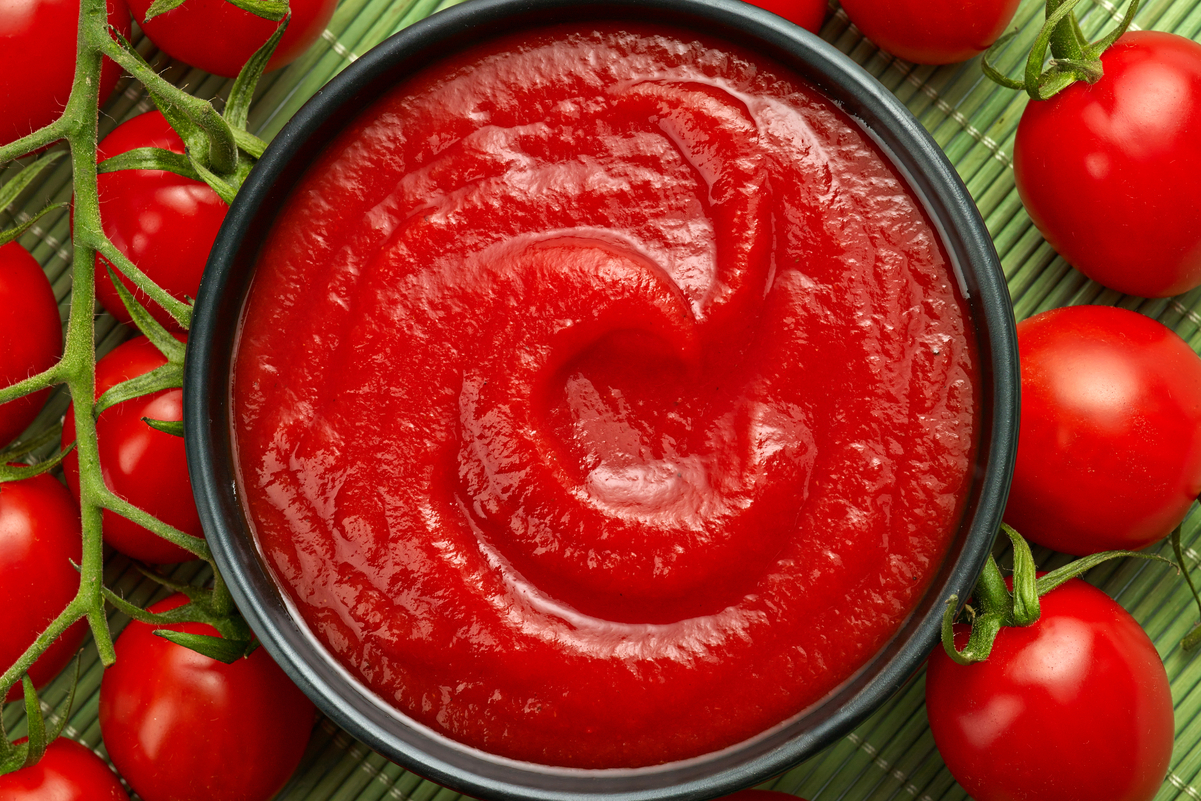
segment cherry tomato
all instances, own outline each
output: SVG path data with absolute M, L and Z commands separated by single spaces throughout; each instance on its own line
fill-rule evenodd
M 0 797 L 8 801 L 128 801 L 128 797 L 117 777 L 102 759 L 80 743 L 60 737 L 49 745 L 39 762 L 34 765 L 0 777 Z
M 136 21 L 150 39 L 167 54 L 188 64 L 221 76 L 235 77 L 254 52 L 270 38 L 279 25 L 232 6 L 225 0 L 190 0 L 177 8 L 145 21 L 145 15 L 153 0 L 131 0 L 130 7 Z M 285 66 L 299 57 L 321 36 L 335 9 L 337 0 L 290 0 L 292 16 L 287 29 L 267 66 L 270 71 Z M 220 31 L 220 36 L 197 36 L 197 30 Z
M 170 421 L 182 420 L 183 394 L 178 388 L 124 401 L 102 412 L 96 424 L 101 469 L 107 486 L 117 495 L 189 535 L 204 537 L 187 472 L 183 438 L 151 428 L 142 418 Z M 125 518 L 106 510 L 103 514 L 104 539 L 117 550 L 133 558 L 152 563 L 178 562 L 193 559 L 190 553 Z M 136 338 L 118 347 L 96 363 L 96 397 L 118 383 L 146 373 L 167 363 L 161 353 L 146 338 Z M 79 495 L 79 460 L 73 451 L 64 461 L 64 474 L 74 494 Z M 75 440 L 74 405 L 67 410 L 62 439 L 64 447 Z
M 148 276 L 177 299 L 196 298 L 207 257 L 228 207 L 207 184 L 160 170 L 127 170 L 99 175 L 98 186 L 103 229 L 115 246 Z M 100 160 L 137 148 L 156 147 L 183 154 L 185 144 L 159 111 L 151 111 L 119 125 L 97 147 Z M 132 321 L 109 277 L 104 260 L 97 257 L 97 296 L 105 309 L 126 324 Z M 155 319 L 172 330 L 180 328 L 158 304 L 150 303 L 147 307 Z M 149 299 L 126 277 L 122 282 L 145 306 Z
M 62 330 L 57 302 L 49 281 L 38 262 L 18 243 L 14 242 L 0 247 L 0 386 L 8 386 L 54 365 L 63 350 Z M 4 447 L 32 423 L 45 403 L 51 391 L 47 389 L 8 402 L 0 406 L 0 447 Z
M 23 0 L 0 3 L 0 145 L 7 144 L 53 122 L 62 112 L 70 96 L 75 71 L 79 0 Z M 129 37 L 131 29 L 129 12 L 123 0 L 108 0 L 109 23 Z M 101 72 L 100 103 L 108 97 L 120 76 L 120 68 L 106 58 Z
M 1004 519 L 1028 539 L 1063 552 L 1081 555 L 1112 549 L 1140 549 L 1165 537 L 1182 520 L 1201 489 L 1201 358 L 1179 337 L 1157 321 L 1124 309 L 1101 306 L 1080 306 L 1052 310 L 1024 321 L 1017 327 L 1021 373 L 1021 419 L 1016 467 Z
M 197 634 L 216 634 L 208 625 L 191 623 L 162 627 L 132 621 L 116 642 L 116 663 L 104 672 L 99 697 L 99 725 L 111 760 L 143 801 L 266 801 L 276 793 L 300 763 L 314 722 L 314 706 L 261 648 L 229 666 L 152 634 L 156 627 Z M 167 611 L 187 601 L 177 594 L 149 608 L 153 612 Z
M 1162 786 L 1170 761 L 1175 733 L 1171 690 L 1164 666 L 1152 642 L 1134 619 L 1105 593 L 1075 578 L 1041 598 L 1041 618 L 1029 627 L 1002 629 L 988 660 L 963 667 L 955 663 L 938 647 L 928 664 L 926 699 L 931 729 L 937 746 L 953 776 L 976 801 L 1150 801 Z M 966 644 L 966 630 L 956 630 L 958 646 Z
M 82 557 L 79 511 L 66 487 L 48 475 L 40 475 L 32 478 L 0 484 L 0 611 L 0 671 L 7 670 L 77 595 L 80 578 L 72 563 L 79 564 Z M 73 625 L 39 657 L 28 673 L 36 687 L 43 686 L 67 665 L 78 650 L 86 632 L 86 623 L 80 621 Z M 14 701 L 23 695 L 18 683 L 11 688 L 5 700 Z
M 1201 284 L 1201 194 L 1195 191 L 1194 180 L 1201 168 L 1201 44 L 1164 32 L 1143 31 L 1124 34 L 1101 58 L 1105 75 L 1094 85 L 1078 82 L 1049 100 L 1029 103 L 1019 123 L 1014 148 L 1015 181 L 1021 198 L 1038 229 L 1067 262 L 1095 281 L 1124 293 L 1148 297 L 1177 295 Z
M 819 33 L 828 9 L 827 0 L 748 0 L 754 5 L 771 12 L 789 21 L 814 33 Z
M 843 0 L 842 5 L 851 21 L 873 42 L 884 50 L 907 61 L 923 64 L 948 64 L 964 61 L 982 53 L 998 39 L 1014 16 L 1020 0 Z

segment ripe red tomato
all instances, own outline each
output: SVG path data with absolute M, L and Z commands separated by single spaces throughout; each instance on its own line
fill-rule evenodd
M 276 793 L 300 763 L 314 722 L 314 707 L 261 647 L 229 666 L 152 634 L 156 627 L 197 634 L 216 634 L 208 625 L 191 623 L 164 627 L 132 622 L 116 641 L 116 663 L 105 671 L 99 693 L 99 724 L 111 760 L 143 801 L 266 801 Z M 177 594 L 149 608 L 153 612 L 163 612 L 187 601 Z
M 935 742 L 953 776 L 975 801 L 1150 801 L 1162 786 L 1170 761 L 1175 733 L 1170 683 L 1156 648 L 1136 621 L 1105 593 L 1075 578 L 1041 598 L 1041 619 L 1029 627 L 1003 628 L 988 659 L 965 667 L 955 663 L 938 647 L 929 660 L 926 689 L 927 709 Z M 956 631 L 959 648 L 966 644 L 966 626 Z
M 886 51 L 905 60 L 922 64 L 948 64 L 964 61 L 982 53 L 998 39 L 1014 16 L 1020 0 L 843 0 L 842 5 L 851 21 L 873 42 Z
M 80 4 L 78 0 L 23 0 L 0 3 L 0 145 L 7 144 L 53 122 L 61 113 L 70 95 L 74 77 Z M 123 0 L 109 0 L 107 6 L 110 23 L 128 38 L 131 30 L 129 12 Z M 100 103 L 108 97 L 120 75 L 120 67 L 106 59 L 101 74 Z
M 178 299 L 195 298 L 208 255 L 228 207 L 208 185 L 164 171 L 148 170 L 126 170 L 99 175 L 98 188 L 103 228 L 115 247 L 165 290 Z M 119 125 L 97 147 L 100 160 L 137 148 L 156 147 L 183 154 L 185 144 L 159 111 L 151 111 Z M 104 268 L 104 260 L 97 256 L 97 295 L 104 308 L 125 324 L 132 321 Z M 180 328 L 157 303 L 146 306 L 156 320 L 171 329 Z M 122 282 L 145 306 L 149 299 L 124 277 Z
M 117 777 L 102 759 L 80 743 L 61 737 L 48 746 L 40 761 L 33 766 L 0 776 L 0 797 L 8 801 L 128 801 L 128 797 Z
M 72 563 L 79 564 L 82 559 L 80 517 L 75 502 L 65 487 L 49 475 L 40 475 L 32 478 L 0 484 L 0 610 L 0 672 L 12 665 L 77 594 L 80 578 Z M 28 672 L 36 687 L 42 687 L 67 665 L 78 650 L 86 632 L 86 623 L 80 621 L 73 625 L 41 655 Z M 20 684 L 11 687 L 6 700 L 13 701 L 22 696 Z
M 96 424 L 101 468 L 106 485 L 120 497 L 191 536 L 204 537 L 188 477 L 183 439 L 151 428 L 142 418 L 172 421 L 182 420 L 183 394 L 178 388 L 124 401 L 102 412 Z M 192 560 L 191 554 L 125 518 L 106 510 L 103 514 L 104 539 L 117 550 L 133 558 L 154 564 Z M 147 340 L 139 337 L 119 346 L 96 363 L 96 397 L 122 381 L 142 375 L 166 363 L 166 358 Z M 64 461 L 64 473 L 68 484 L 78 498 L 79 490 L 78 458 L 73 451 Z M 62 437 L 64 447 L 75 440 L 74 405 L 67 410 Z
M 827 0 L 747 0 L 754 5 L 771 12 L 789 21 L 814 33 L 819 33 L 828 9 Z
M 224 0 L 190 0 L 175 9 L 145 21 L 145 15 L 153 0 L 130 0 L 130 7 L 139 26 L 158 47 L 172 57 L 217 75 L 235 77 L 254 52 L 271 37 L 279 23 L 268 21 L 233 6 Z M 270 71 L 285 66 L 299 57 L 321 36 L 335 9 L 337 0 L 290 0 L 292 16 L 287 29 L 267 66 Z M 196 36 L 198 30 L 222 32 L 218 37 Z
M 1024 321 L 1017 327 L 1021 373 L 1021 419 L 1017 460 L 1004 519 L 1028 539 L 1063 552 L 1081 555 L 1112 549 L 1140 549 L 1165 537 L 1183 518 L 1201 490 L 1201 359 L 1180 337 L 1156 321 L 1125 309 L 1100 306 L 1080 306 L 1052 310 Z
M 54 365 L 63 350 L 62 330 L 57 302 L 50 284 L 40 265 L 20 244 L 13 242 L 0 247 L 0 386 L 8 386 Z M 0 447 L 4 447 L 32 423 L 45 403 L 51 390 L 47 389 L 0 405 Z
M 1079 81 L 1049 100 L 1029 103 L 1020 121 L 1014 147 L 1015 178 L 1020 197 L 1038 229 L 1067 262 L 1095 281 L 1124 293 L 1148 297 L 1177 295 L 1201 284 L 1201 194 L 1195 191 L 1193 180 L 1201 171 L 1201 44 L 1164 32 L 1129 32 L 1101 56 L 1105 76 L 1093 86 Z

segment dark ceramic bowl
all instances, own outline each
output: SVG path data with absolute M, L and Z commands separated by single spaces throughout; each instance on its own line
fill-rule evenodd
M 921 665 L 936 642 L 945 598 L 968 596 L 998 530 L 1012 471 L 1018 420 L 1018 382 L 1015 328 L 1006 286 L 991 239 L 965 187 L 935 142 L 895 97 L 855 63 L 820 39 L 770 14 L 733 0 L 475 0 L 434 15 L 398 34 L 360 58 L 307 103 L 276 138 L 239 193 L 217 238 L 200 291 L 188 348 L 185 387 L 186 440 L 191 477 L 207 537 L 238 604 L 272 656 L 331 719 L 384 756 L 435 781 L 476 797 L 502 799 L 618 799 L 622 801 L 712 798 L 762 781 L 809 757 L 847 732 L 902 686 Z M 460 745 L 417 724 L 374 696 L 331 657 L 290 610 L 250 535 L 236 491 L 229 408 L 232 351 L 240 315 L 260 246 L 291 188 L 328 141 L 361 109 L 408 74 L 458 48 L 525 27 L 595 18 L 626 19 L 692 29 L 749 47 L 806 77 L 861 124 L 921 200 L 965 288 L 982 362 L 982 437 L 965 520 L 927 594 L 890 644 L 839 690 L 792 721 L 745 743 L 700 758 L 650 768 L 603 771 L 569 770 L 499 759 Z

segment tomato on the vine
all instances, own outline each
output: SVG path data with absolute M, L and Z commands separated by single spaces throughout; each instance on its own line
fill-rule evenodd
M 1078 556 L 1113 549 L 1137 550 L 1164 538 L 1184 517 L 1201 490 L 1201 359 L 1180 337 L 1160 323 L 1135 312 L 1109 306 L 1080 306 L 1050 310 L 1017 325 L 1021 374 L 1021 418 L 1016 466 L 1004 519 L 1031 541 Z
M 819 33 L 828 9 L 827 0 L 747 0 L 752 4 L 777 15 L 814 33 Z
M 128 801 L 128 797 L 117 777 L 102 759 L 83 745 L 70 739 L 59 737 L 49 744 L 41 759 L 35 765 L 0 776 L 0 797 L 7 801 Z
M 926 683 L 926 701 L 932 734 L 950 772 L 975 801 L 1149 801 L 1158 793 L 1167 772 L 1174 740 L 1173 702 L 1168 677 L 1155 647 L 1138 623 L 1108 595 L 1077 578 L 1071 580 L 1040 598 L 1041 617 L 1029 627 L 1005 627 L 1000 632 L 987 659 L 970 665 L 955 664 L 940 647 L 930 656 Z M 957 626 L 955 639 L 960 647 L 967 641 L 966 627 Z
M 123 401 L 101 412 L 96 424 L 101 471 L 107 486 L 118 496 L 189 535 L 204 537 L 188 476 L 183 438 L 153 428 L 143 420 L 182 421 L 183 394 L 178 387 Z M 102 522 L 105 541 L 124 554 L 152 564 L 192 560 L 192 554 L 125 518 L 105 509 Z M 150 341 L 140 337 L 123 343 L 96 363 L 96 397 L 122 381 L 140 376 L 167 363 L 166 359 Z M 72 491 L 79 495 L 79 471 L 77 454 L 73 452 L 63 461 L 64 473 Z M 64 448 L 76 439 L 73 404 L 66 413 L 62 438 Z
M 1147 297 L 1172 296 L 1201 284 L 1201 195 L 1193 185 L 1201 171 L 1201 44 L 1167 32 L 1141 31 L 1127 33 L 1100 56 L 1105 75 L 1092 86 L 1080 80 L 1049 100 L 1029 102 L 1019 123 L 1014 148 L 1015 180 L 1020 197 L 1038 229 L 1067 262 L 1095 281 L 1120 292 Z
M 161 287 L 177 299 L 195 298 L 209 253 L 229 206 L 205 183 L 160 170 L 122 170 L 97 176 L 103 228 L 113 245 Z M 98 158 L 102 160 L 137 148 L 156 147 L 184 154 L 184 143 L 159 111 L 151 111 L 122 123 L 98 144 Z M 132 320 L 109 277 L 105 260 L 97 256 L 97 296 L 104 308 L 125 324 Z M 122 282 L 161 324 L 177 330 L 179 325 L 157 304 L 152 302 L 127 278 Z
M 921 64 L 948 64 L 964 61 L 982 53 L 998 39 L 1014 16 L 1020 0 L 884 0 L 842 0 L 842 6 L 850 19 L 866 37 L 884 50 L 905 60 Z
M 261 648 L 228 665 L 154 635 L 154 630 L 167 628 L 185 633 L 215 635 L 213 628 L 197 622 L 154 627 L 134 620 L 115 642 L 117 661 L 103 673 L 99 701 L 99 724 L 110 758 L 143 801 L 266 801 L 280 789 L 301 761 L 314 721 L 314 706 Z M 187 602 L 184 596 L 176 595 L 150 607 L 150 612 L 161 613 Z
M 61 113 L 69 98 L 74 80 L 78 36 L 79 0 L 25 0 L 0 3 L 0 145 L 7 144 L 53 122 Z M 124 0 L 108 0 L 109 23 L 128 38 L 131 30 L 129 12 Z M 100 103 L 104 101 L 112 91 L 121 73 L 118 65 L 106 59 L 101 72 Z
M 0 671 L 7 670 L 74 598 L 81 579 L 73 564 L 79 564 L 82 556 L 78 507 L 65 487 L 52 477 L 44 474 L 32 478 L 0 484 L 0 611 Z M 36 687 L 44 686 L 71 661 L 86 634 L 86 623 L 81 620 L 74 624 L 38 658 L 28 672 Z M 14 701 L 22 695 L 19 682 L 10 689 L 6 701 Z
M 38 262 L 18 243 L 13 242 L 0 247 L 0 387 L 9 386 L 33 374 L 52 367 L 60 356 L 63 346 L 62 331 L 57 302 L 49 281 Z M 0 448 L 4 447 L 32 423 L 45 403 L 51 390 L 47 389 L 0 404 Z
M 136 21 L 152 42 L 173 58 L 217 75 L 235 77 L 254 52 L 271 37 L 279 23 L 269 21 L 238 8 L 225 0 L 191 0 L 146 22 L 145 15 L 153 0 L 130 0 L 130 7 Z M 289 5 L 292 15 L 287 28 L 267 66 L 268 71 L 283 67 L 301 56 L 322 34 L 336 7 L 337 0 L 291 0 Z M 196 31 L 220 31 L 220 36 L 198 36 Z

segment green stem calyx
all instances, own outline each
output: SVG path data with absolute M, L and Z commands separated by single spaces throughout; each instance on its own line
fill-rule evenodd
M 1001 37 L 984 55 L 981 68 L 989 78 L 1006 87 L 1023 90 L 1034 100 L 1047 100 L 1078 81 L 1094 84 L 1104 76 L 1100 56 L 1128 30 L 1139 7 L 1141 0 L 1132 0 L 1119 25 L 1103 37 L 1091 43 L 1087 40 L 1073 11 L 1081 0 L 1046 0 L 1046 20 L 1035 39 L 1025 65 L 1024 75 L 1021 81 L 1008 77 L 994 66 L 997 54 L 1016 36 L 1016 32 Z
M 1080 558 L 1051 572 L 1038 576 L 1029 544 L 1011 527 L 1002 523 L 1002 530 L 1009 538 L 1013 548 L 1014 563 L 1011 590 L 994 558 L 991 554 L 974 589 L 973 599 L 975 606 L 967 608 L 971 627 L 968 641 L 962 650 L 956 647 L 954 625 L 958 616 L 959 599 L 956 594 L 948 598 L 942 621 L 942 644 L 949 657 L 959 664 L 965 665 L 986 660 L 998 635 L 1003 628 L 1011 626 L 1030 626 L 1040 618 L 1040 598 L 1066 582 L 1111 559 L 1129 557 L 1152 559 L 1175 565 L 1172 561 L 1156 555 L 1126 551 L 1107 551 Z

